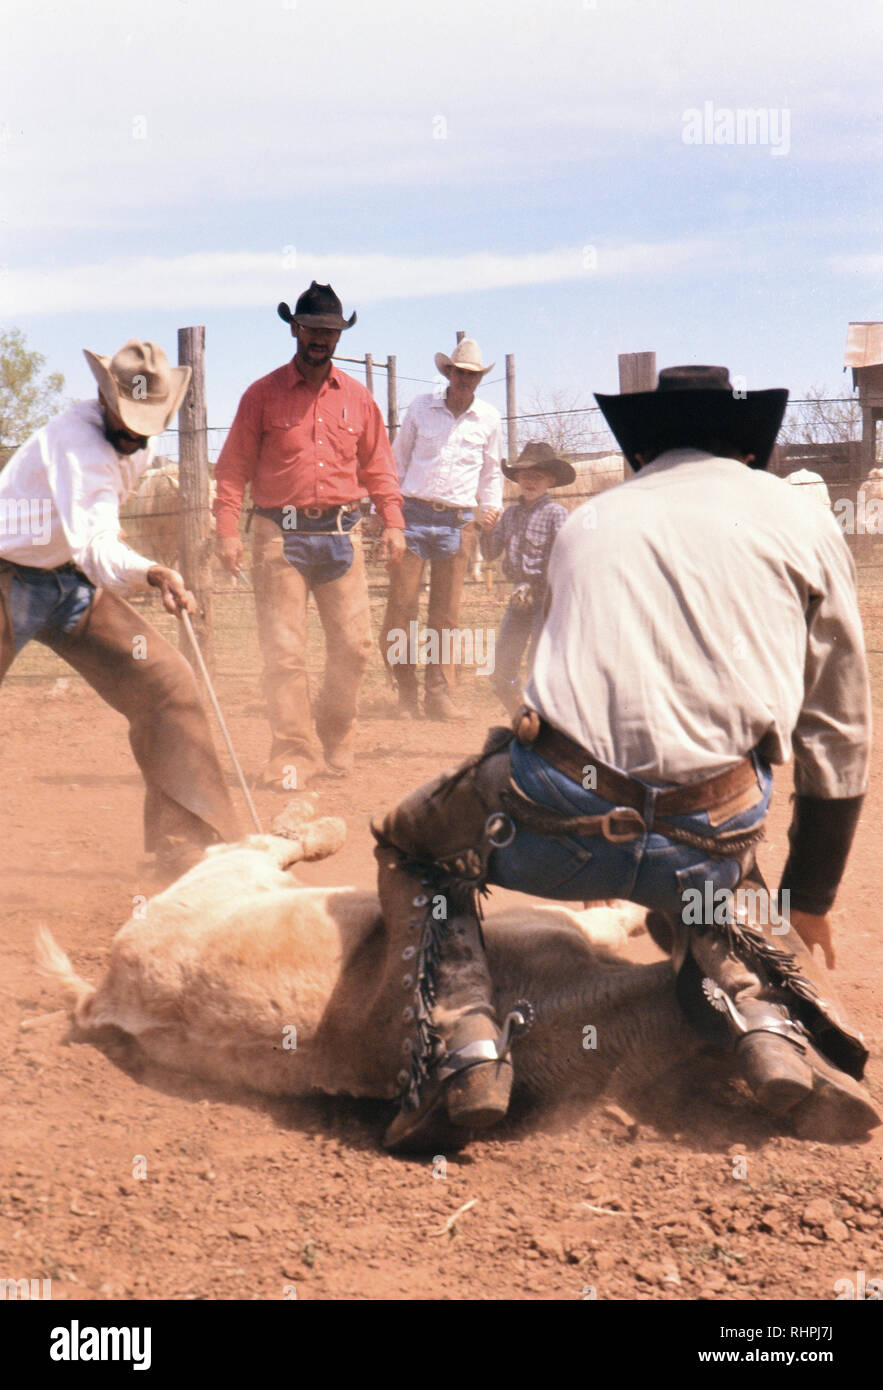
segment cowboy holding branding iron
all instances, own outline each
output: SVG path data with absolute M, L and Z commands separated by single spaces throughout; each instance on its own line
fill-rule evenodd
M 137 554 L 120 539 L 119 508 L 152 460 L 154 437 L 167 429 L 186 395 L 191 368 L 170 366 L 163 350 L 151 342 L 129 341 L 111 358 L 84 350 L 99 387 L 98 398 L 75 403 L 34 434 L 12 457 L 0 475 L 0 498 L 6 515 L 32 516 L 37 502 L 48 523 L 36 536 L 26 524 L 0 537 L 0 678 L 31 637 L 51 648 L 129 721 L 129 740 L 147 786 L 144 813 L 146 849 L 156 854 L 158 870 L 163 878 L 176 877 L 213 841 L 237 839 L 239 831 L 191 668 L 184 657 L 118 595 L 144 582 L 160 590 L 167 612 L 196 611 L 196 601 L 176 572 Z
M 390 1088 L 402 1101 L 385 1141 L 392 1150 L 458 1143 L 505 1115 L 512 1078 L 508 1040 L 530 1022 L 528 1005 L 509 1018 L 500 1041 L 476 910 L 476 894 L 490 884 L 564 900 L 621 897 L 647 906 L 650 934 L 672 955 L 677 996 L 688 1019 L 704 1036 L 732 1050 L 758 1102 L 809 1138 L 856 1137 L 880 1121 L 860 1081 L 868 1055 L 810 950 L 820 944 L 829 967 L 834 961 L 829 915 L 857 823 L 869 769 L 870 701 L 852 559 L 830 513 L 806 506 L 785 482 L 764 472 L 788 400 L 786 390 L 734 392 L 725 368 L 696 366 L 665 369 L 655 391 L 596 398 L 636 475 L 574 511 L 556 538 L 548 573 L 549 600 L 524 707 L 510 732 L 493 730 L 482 754 L 413 794 L 376 826 L 380 897 L 389 935 L 388 1016 Z M 765 889 L 753 856 L 772 794 L 771 766 L 793 755 L 796 794 L 780 899 L 791 911 L 763 911 Z
M 377 405 L 367 389 L 334 366 L 332 357 L 342 331 L 354 325 L 356 314 L 343 319 L 341 302 L 330 286 L 313 283 L 296 301 L 295 312 L 282 302 L 276 310 L 298 342 L 294 359 L 253 384 L 244 394 L 215 470 L 218 556 L 231 573 L 240 571 L 244 555 L 237 524 L 247 483 L 254 503 L 253 580 L 272 739 L 270 755 L 262 774 L 263 784 L 281 789 L 305 786 L 317 774 L 345 775 L 353 763 L 353 731 L 358 690 L 372 649 L 369 600 L 361 540 L 354 530 L 360 519 L 359 500 L 367 491 L 383 521 L 383 556 L 391 569 L 404 553 L 401 499 L 386 430 Z M 327 641 L 325 680 L 316 705 L 316 738 L 311 717 L 306 662 L 308 596 L 313 592 Z

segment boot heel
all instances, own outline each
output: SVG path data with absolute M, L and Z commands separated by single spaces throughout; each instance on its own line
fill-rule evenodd
M 811 1094 L 813 1089 L 813 1070 L 793 1044 L 768 1032 L 752 1033 L 740 1041 L 737 1050 L 745 1078 L 759 1103 L 770 1112 L 779 1115 L 785 1114 Z
M 452 1077 L 446 1088 L 447 1114 L 452 1122 L 465 1128 L 486 1128 L 502 1120 L 507 1113 L 514 1075 L 511 1062 L 504 1060 L 499 1062 L 487 1062 L 474 1065 Z

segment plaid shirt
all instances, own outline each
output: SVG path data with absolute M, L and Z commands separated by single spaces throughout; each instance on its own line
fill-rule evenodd
M 491 561 L 503 553 L 502 567 L 505 578 L 517 584 L 528 582 L 545 584 L 545 576 L 554 540 L 569 514 L 566 508 L 547 493 L 529 505 L 522 498 L 507 507 L 493 531 L 481 534 L 480 544 L 483 556 Z

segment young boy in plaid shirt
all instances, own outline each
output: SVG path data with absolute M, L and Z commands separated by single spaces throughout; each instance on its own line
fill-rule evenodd
M 507 710 L 513 715 L 523 702 L 520 668 L 525 648 L 529 647 L 527 662 L 529 672 L 543 620 L 547 570 L 554 539 L 569 515 L 567 509 L 548 495 L 550 489 L 574 482 L 576 473 L 570 464 L 556 455 L 550 445 L 539 440 L 527 443 L 515 463 L 502 465 L 503 474 L 519 484 L 521 498 L 507 507 L 493 530 L 482 533 L 480 540 L 482 555 L 490 561 L 503 554 L 503 575 L 516 585 L 511 595 L 495 642 L 495 664 L 491 683 Z

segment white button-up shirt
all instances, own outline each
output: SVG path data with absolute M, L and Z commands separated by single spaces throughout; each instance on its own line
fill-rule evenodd
M 24 443 L 0 472 L 0 558 L 31 568 L 52 569 L 72 561 L 93 583 L 118 592 L 142 582 L 154 562 L 139 555 L 121 540 L 119 509 L 153 459 L 154 441 L 130 456 L 119 455 L 105 437 L 103 411 L 97 398 L 72 404 Z
M 574 510 L 555 540 L 548 573 L 551 601 L 527 689 L 527 700 L 553 725 L 612 767 L 653 783 L 693 781 L 722 769 L 757 747 L 774 764 L 794 756 L 796 792 L 823 798 L 851 798 L 866 790 L 870 746 L 870 694 L 852 557 L 832 514 L 774 475 L 689 448 L 669 451 L 627 480 Z
M 418 396 L 410 404 L 393 445 L 393 452 L 403 495 L 465 508 L 477 505 L 498 509 L 502 502 L 501 443 L 501 416 L 494 406 L 476 398 L 462 415 L 454 416 L 445 402 L 445 389 Z

